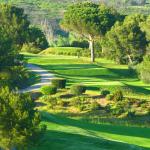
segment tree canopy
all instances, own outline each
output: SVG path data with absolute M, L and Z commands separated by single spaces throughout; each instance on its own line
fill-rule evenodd
M 13 6 L 4 4 L 0 4 L 0 10 L 1 8 L 0 15 L 0 66 L 3 66 L 7 64 L 9 67 L 9 65 L 13 65 L 14 63 L 15 56 L 18 55 L 19 49 L 21 49 L 22 44 L 25 42 L 29 26 L 29 22 L 26 15 L 24 13 L 23 9 Z
M 21 95 L 10 91 L 9 88 L 5 87 L 0 89 L 0 140 L 0 148 L 6 149 L 19 148 L 24 148 L 29 145 L 35 143 L 33 142 L 37 143 L 38 138 L 40 137 L 45 128 L 44 126 L 40 127 L 40 117 L 39 113 L 35 109 L 35 102 L 27 95 Z
M 141 61 L 146 49 L 147 43 L 145 32 L 141 31 L 139 19 L 139 16 L 136 17 L 138 18 L 131 16 L 127 16 L 125 20 L 122 22 L 117 22 L 107 34 L 103 42 L 103 48 L 105 52 L 105 54 L 113 59 L 114 59 L 119 63 L 133 63 L 133 61 Z
M 93 63 L 94 59 L 94 49 L 93 45 L 94 41 L 97 37 L 101 37 L 105 35 L 105 34 L 114 24 L 118 16 L 118 14 L 114 9 L 106 7 L 105 5 L 98 5 L 94 3 L 88 2 L 84 2 L 86 3 L 78 3 L 70 6 L 67 10 L 64 15 L 64 17 L 61 23 L 61 26 L 68 31 L 72 31 L 75 32 L 81 36 L 82 36 L 88 40 L 89 41 L 89 45 L 91 52 L 91 60 Z
M 150 54 L 149 54 L 145 56 L 143 62 L 139 64 L 137 68 L 138 68 L 139 75 L 141 80 L 146 83 L 149 84 L 150 82 Z
M 29 35 L 27 41 L 27 42 L 35 44 L 34 45 L 34 46 L 42 50 L 46 49 L 46 47 L 47 49 L 49 45 L 46 38 L 44 34 L 39 28 L 35 27 L 30 27 L 29 30 Z

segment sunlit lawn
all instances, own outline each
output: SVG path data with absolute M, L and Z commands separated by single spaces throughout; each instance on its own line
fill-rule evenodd
M 57 76 L 66 78 L 68 81 L 68 86 L 79 83 L 82 84 L 87 85 L 88 88 L 90 93 L 98 93 L 100 87 L 107 88 L 112 90 L 118 87 L 127 87 L 127 91 L 129 95 L 136 96 L 149 97 L 150 95 L 150 85 L 147 85 L 142 82 L 137 78 L 135 74 L 130 71 L 126 65 L 119 65 L 109 60 L 101 59 L 97 59 L 95 64 L 91 64 L 89 58 L 82 58 L 78 59 L 77 57 L 67 56 L 50 56 L 32 55 L 28 54 L 27 56 L 26 54 L 29 63 L 37 64 L 38 65 L 52 72 Z

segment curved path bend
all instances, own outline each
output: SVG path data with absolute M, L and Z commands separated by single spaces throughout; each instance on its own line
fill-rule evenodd
M 20 93 L 32 92 L 39 91 L 40 88 L 44 85 L 50 85 L 51 83 L 51 79 L 55 77 L 54 76 L 53 74 L 48 72 L 48 71 L 43 69 L 40 67 L 36 65 L 30 64 L 29 65 L 28 63 L 27 68 L 33 72 L 37 73 L 40 77 L 40 82 L 36 84 L 32 85 L 29 87 L 25 89 L 21 90 L 20 89 Z

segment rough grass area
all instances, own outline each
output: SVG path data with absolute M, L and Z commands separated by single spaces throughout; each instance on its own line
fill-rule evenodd
M 95 64 L 91 64 L 89 58 L 80 58 L 69 56 L 61 56 L 45 55 L 47 56 L 39 55 L 31 55 L 29 54 L 25 56 L 28 60 L 30 64 L 31 63 L 38 65 L 43 68 L 46 69 L 55 74 L 55 76 L 66 78 L 68 80 L 67 85 L 68 87 L 74 84 L 82 83 L 88 87 L 88 91 L 86 92 L 93 94 L 99 94 L 99 88 L 103 88 L 112 90 L 112 91 L 117 88 L 123 88 L 123 90 L 126 96 L 131 96 L 141 98 L 149 98 L 150 94 L 150 85 L 142 83 L 133 72 L 130 71 L 126 65 L 118 65 L 111 61 L 103 59 L 97 59 Z

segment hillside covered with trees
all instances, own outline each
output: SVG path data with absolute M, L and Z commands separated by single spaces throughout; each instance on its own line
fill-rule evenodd
M 24 8 L 26 13 L 30 16 L 29 17 L 32 21 L 35 24 L 42 25 L 40 24 L 44 23 L 45 19 L 49 21 L 48 22 L 56 26 L 57 22 L 60 18 L 62 18 L 64 12 L 68 6 L 69 5 L 76 2 L 82 2 L 87 0 L 43 0 L 45 1 L 41 0 L 0 0 L 0 3 L 10 3 L 17 6 Z M 149 0 L 90 0 L 97 3 L 104 3 L 110 6 L 117 8 L 120 12 L 130 14 L 128 13 L 141 12 L 147 14 L 150 12 L 150 9 Z

